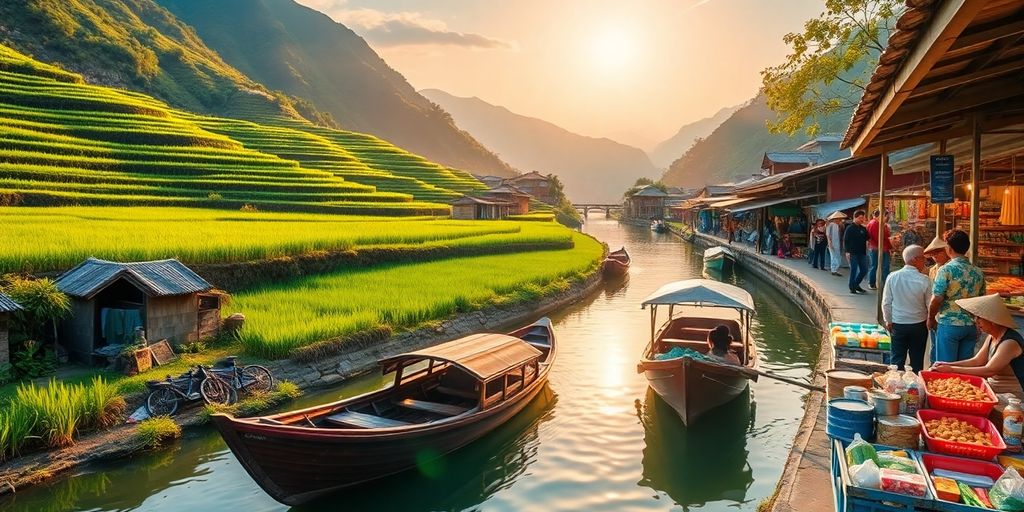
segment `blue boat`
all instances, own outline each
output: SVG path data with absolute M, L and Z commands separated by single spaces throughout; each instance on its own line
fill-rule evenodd
M 734 253 L 725 247 L 721 246 L 715 246 L 707 249 L 704 253 L 704 265 L 706 269 L 722 272 L 729 271 L 734 268 L 736 261 L 736 257 Z

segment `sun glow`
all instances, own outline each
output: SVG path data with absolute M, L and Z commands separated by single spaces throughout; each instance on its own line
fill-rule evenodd
M 629 67 L 636 58 L 638 47 L 636 35 L 620 26 L 613 26 L 596 30 L 590 33 L 589 47 L 590 59 L 595 67 L 604 71 L 622 71 Z

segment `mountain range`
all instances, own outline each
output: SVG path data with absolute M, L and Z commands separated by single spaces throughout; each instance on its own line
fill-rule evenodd
M 574 202 L 621 202 L 623 192 L 639 177 L 655 178 L 660 173 L 643 150 L 604 138 L 597 138 L 576 134 L 547 121 L 518 114 L 475 97 L 470 98 L 458 97 L 437 89 L 427 89 L 419 92 L 439 105 L 452 115 L 457 124 L 498 154 L 501 158 L 517 168 L 556 174 L 564 184 L 567 196 Z
M 465 132 L 456 127 L 448 114 L 418 94 L 399 73 L 389 67 L 357 34 L 323 14 L 290 0 L 74 0 L 64 1 L 26 0 L 0 3 L 0 41 L 44 61 L 57 63 L 68 70 L 82 74 L 86 81 L 145 92 L 176 107 L 192 111 L 259 121 L 264 117 L 284 115 L 328 126 L 372 133 L 443 164 L 476 172 L 510 176 L 514 170 Z
M 743 105 L 722 108 L 712 116 L 689 123 L 681 127 L 676 134 L 657 145 L 648 151 L 648 154 L 655 165 L 661 168 L 666 168 L 694 145 L 700 139 L 706 137 L 711 133 Z

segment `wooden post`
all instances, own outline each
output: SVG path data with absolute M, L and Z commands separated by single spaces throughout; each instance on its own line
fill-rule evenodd
M 936 236 L 941 237 L 945 231 L 946 215 L 946 211 L 945 204 L 937 204 L 936 225 Z M 939 154 L 946 155 L 947 147 L 947 139 L 942 139 L 939 143 Z
M 875 281 L 877 287 L 876 308 L 876 317 L 879 323 L 884 323 L 882 316 L 882 299 L 884 287 L 883 274 L 883 253 L 885 246 L 885 229 L 887 225 L 886 220 L 885 201 L 886 181 L 886 177 L 888 166 L 888 152 L 882 151 L 880 158 L 880 166 L 879 201 L 878 205 L 879 215 L 878 222 L 877 257 L 878 265 L 876 270 Z
M 969 258 L 973 264 L 977 265 L 978 248 L 979 214 L 981 161 L 981 126 L 978 115 L 974 115 L 972 121 L 973 126 L 972 149 L 972 170 L 970 188 L 970 228 L 969 237 L 970 241 Z
M 763 246 L 764 226 L 764 217 L 761 211 L 757 211 L 757 220 L 756 224 L 757 234 L 755 246 L 755 249 L 758 254 L 760 254 Z

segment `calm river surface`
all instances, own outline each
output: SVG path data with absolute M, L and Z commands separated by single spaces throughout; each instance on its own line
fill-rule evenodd
M 616 249 L 624 244 L 634 259 L 627 280 L 605 284 L 603 290 L 580 303 L 552 314 L 560 345 L 547 392 L 510 423 L 473 444 L 430 465 L 292 510 L 485 510 L 489 511 L 554 510 L 755 510 L 758 502 L 773 491 L 802 412 L 802 389 L 764 378 L 747 393 L 688 428 L 648 389 L 646 380 L 636 372 L 636 363 L 650 334 L 649 313 L 638 306 L 643 297 L 668 281 L 701 276 L 702 260 L 690 245 L 672 237 L 593 216 L 584 230 Z M 152 454 L 89 466 L 69 477 L 18 493 L 15 499 L 0 500 L 0 509 L 22 511 L 96 510 L 197 511 L 218 507 L 249 512 L 288 509 L 263 493 L 238 464 L 214 430 L 193 431 L 174 447 Z M 741 273 L 727 279 L 753 294 L 758 312 L 752 332 L 759 345 L 763 369 L 799 379 L 808 375 L 817 357 L 819 336 L 801 310 L 765 282 Z M 365 391 L 380 384 L 380 377 L 368 377 L 301 400 L 303 404 L 318 403 Z

